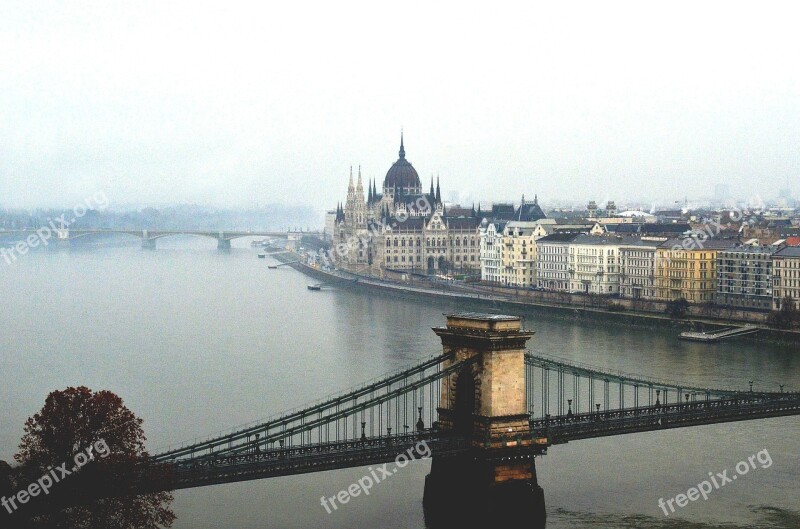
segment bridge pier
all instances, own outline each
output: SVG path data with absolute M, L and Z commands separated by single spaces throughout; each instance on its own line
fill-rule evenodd
M 447 326 L 433 329 L 442 341 L 444 353 L 454 355 L 442 367 L 477 357 L 457 374 L 442 381 L 438 425 L 440 430 L 470 437 L 472 446 L 468 453 L 455 456 L 437 456 L 434 452 L 430 475 L 426 477 L 424 500 L 426 518 L 435 525 L 450 526 L 459 515 L 472 524 L 518 523 L 521 518 L 531 527 L 544 527 L 546 516 L 543 490 L 538 484 L 534 462 L 535 447 L 531 433 L 529 412 L 526 408 L 525 344 L 535 333 L 522 330 L 520 317 L 470 313 L 447 315 Z
M 147 238 L 143 238 L 142 241 L 142 249 L 149 250 L 155 250 L 156 248 L 156 239 Z
M 231 250 L 231 240 L 229 239 L 224 239 L 220 237 L 219 239 L 218 237 L 218 247 L 217 245 L 218 250 L 222 250 L 224 251 Z

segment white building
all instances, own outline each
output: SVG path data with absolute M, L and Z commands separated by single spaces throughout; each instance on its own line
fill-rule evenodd
M 616 237 L 580 235 L 569 242 L 568 261 L 569 291 L 599 294 L 619 294 L 620 254 L 620 240 Z
M 580 234 L 570 233 L 555 233 L 537 240 L 536 245 L 537 250 L 536 271 L 538 287 L 547 290 L 568 291 L 570 283 L 569 268 L 569 245 Z
M 660 237 L 624 237 L 620 246 L 620 295 L 625 298 L 640 299 L 655 299 L 657 294 L 655 281 L 656 271 L 657 246 L 667 239 Z
M 479 227 L 480 239 L 480 254 L 481 280 L 498 283 L 502 283 L 503 278 L 502 271 L 503 233 L 506 223 L 505 221 L 500 221 L 490 222 L 486 219 L 483 219 Z
M 326 212 L 325 217 L 324 234 L 323 232 L 324 240 L 328 241 L 332 241 L 335 233 L 337 212 L 336 210 L 331 210 Z

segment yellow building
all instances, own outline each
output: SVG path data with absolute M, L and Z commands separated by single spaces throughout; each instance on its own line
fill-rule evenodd
M 509 221 L 504 228 L 502 239 L 500 271 L 500 282 L 507 285 L 528 288 L 536 284 L 536 239 L 543 237 L 548 233 L 539 221 Z
M 773 310 L 781 310 L 788 297 L 794 304 L 794 309 L 800 309 L 800 247 L 786 247 L 773 255 Z
M 711 239 L 705 240 L 696 236 L 690 236 L 682 239 L 670 239 L 661 244 L 656 251 L 656 296 L 658 300 L 668 301 L 683 298 L 692 303 L 713 302 L 717 286 L 717 252 L 732 247 L 736 241 Z

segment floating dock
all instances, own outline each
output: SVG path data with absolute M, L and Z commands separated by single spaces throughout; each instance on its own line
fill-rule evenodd
M 685 340 L 712 343 L 717 342 L 723 339 L 741 336 L 755 333 L 759 331 L 758 327 L 751 325 L 747 325 L 740 327 L 733 327 L 711 332 L 691 331 L 682 332 L 678 338 Z

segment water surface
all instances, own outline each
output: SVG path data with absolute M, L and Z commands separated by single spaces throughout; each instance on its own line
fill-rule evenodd
M 23 421 L 39 409 L 49 391 L 76 385 L 116 391 L 143 420 L 151 451 L 256 420 L 336 392 L 441 351 L 431 327 L 444 324 L 444 313 L 471 307 L 440 300 L 395 299 L 390 295 L 338 289 L 307 291 L 308 277 L 285 267 L 273 271 L 241 240 L 230 254 L 218 252 L 212 239 L 160 239 L 157 251 L 143 251 L 135 247 L 32 253 L 9 266 L 0 262 L 0 376 L 0 459 L 10 460 L 22 434 Z M 792 417 L 581 441 L 553 448 L 536 463 L 545 492 L 551 529 L 580 527 L 674 529 L 750 527 L 799 528 L 800 419 Z M 360 468 L 180 491 L 175 494 L 176 528 L 425 528 L 421 499 L 429 461 L 411 465 L 330 515 L 320 504 L 320 496 L 332 496 L 368 472 Z M 707 344 L 680 342 L 673 330 L 651 330 L 559 318 L 541 309 L 523 314 L 526 326 L 536 331 L 531 350 L 612 369 L 707 386 L 747 387 L 747 382 L 777 390 L 778 384 L 800 388 L 800 355 L 787 346 L 734 343 Z M 757 470 L 666 518 L 657 505 L 658 498 L 670 498 L 766 447 L 774 460 L 771 468 Z

